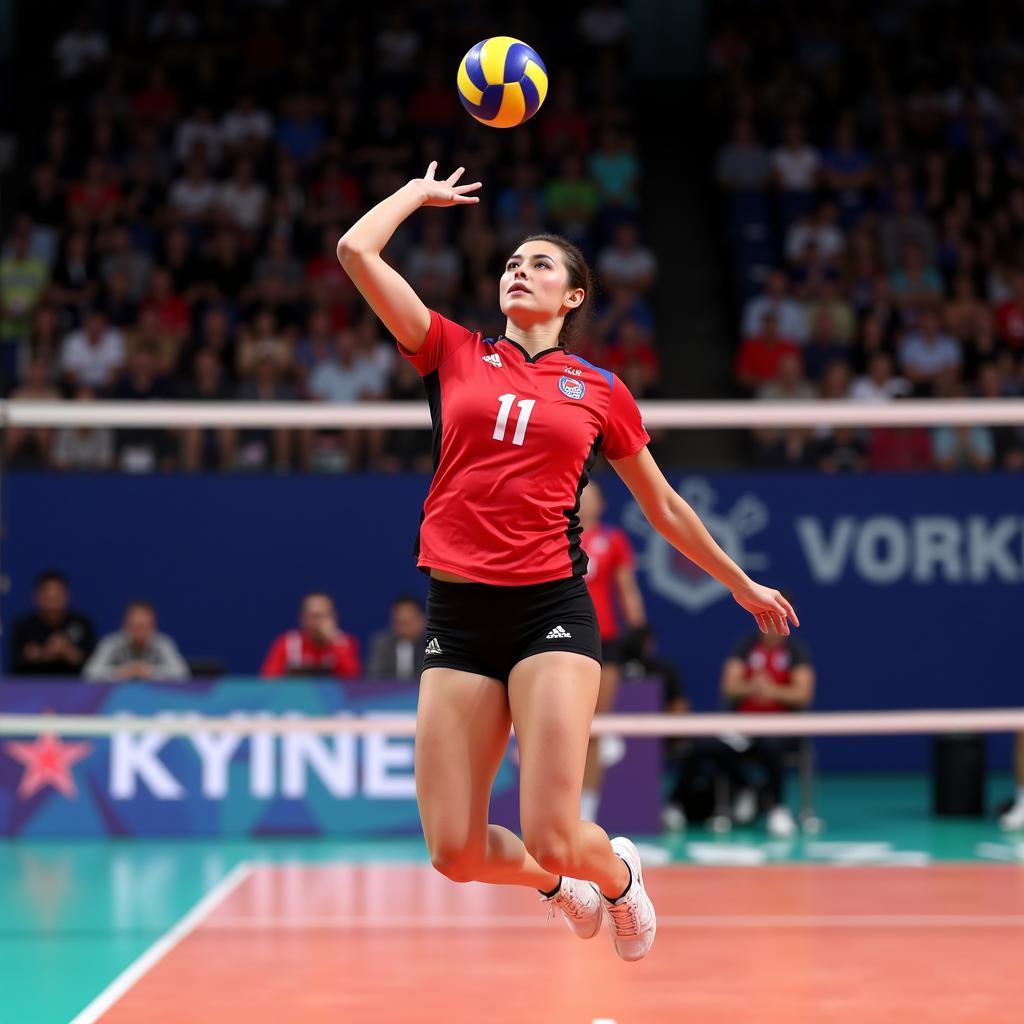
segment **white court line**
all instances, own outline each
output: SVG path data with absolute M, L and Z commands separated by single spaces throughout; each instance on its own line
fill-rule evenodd
M 204 917 L 252 874 L 254 865 L 249 862 L 241 862 L 215 886 L 175 925 L 142 954 L 119 975 L 87 1006 L 69 1024 L 93 1024 L 165 956 L 202 922 Z
M 658 915 L 658 927 L 734 929 L 781 928 L 964 928 L 969 927 L 1024 928 L 1024 915 L 860 915 Z M 498 928 L 542 929 L 546 923 L 543 917 L 519 915 L 489 916 L 420 916 L 400 915 L 372 917 L 353 916 L 291 916 L 217 917 L 203 924 L 206 930 L 281 930 L 285 931 L 351 929 L 355 928 L 374 930 L 417 929 L 461 930 Z

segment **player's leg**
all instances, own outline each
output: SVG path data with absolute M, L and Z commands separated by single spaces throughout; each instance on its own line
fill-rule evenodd
M 520 754 L 520 804 L 523 841 L 540 866 L 554 874 L 594 881 L 606 896 L 618 896 L 629 883 L 629 874 L 620 858 L 614 853 L 607 833 L 596 824 L 579 820 L 579 811 L 586 752 L 600 684 L 600 663 L 586 656 L 569 652 L 554 651 L 530 656 L 516 664 L 509 677 L 509 701 Z
M 583 820 L 596 821 L 603 778 L 603 768 L 600 757 L 601 742 L 598 737 L 591 736 L 588 743 L 584 773 L 580 811 Z M 618 664 L 606 661 L 601 667 L 600 682 L 595 713 L 606 713 L 614 708 L 621 676 L 621 670 Z
M 508 744 L 510 721 L 508 698 L 504 685 L 490 677 L 449 668 L 429 668 L 422 673 L 417 712 L 415 752 L 415 779 L 422 826 L 434 868 L 455 881 L 478 881 L 525 885 L 548 892 L 557 885 L 557 877 L 540 867 L 528 853 L 522 841 L 508 829 L 487 823 L 490 790 Z

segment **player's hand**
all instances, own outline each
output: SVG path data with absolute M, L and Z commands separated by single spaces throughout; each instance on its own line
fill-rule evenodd
M 464 168 L 460 167 L 445 180 L 438 180 L 434 177 L 438 162 L 431 161 L 423 178 L 413 179 L 411 183 L 417 186 L 421 192 L 424 206 L 446 207 L 480 202 L 478 197 L 465 194 L 481 188 L 481 182 L 461 185 L 456 184 L 464 172 Z
M 773 631 L 781 635 L 790 635 L 788 620 L 792 619 L 794 625 L 799 627 L 799 620 L 792 606 L 778 591 L 750 581 L 747 585 L 732 592 L 733 596 L 738 604 L 753 615 L 761 632 L 768 633 Z

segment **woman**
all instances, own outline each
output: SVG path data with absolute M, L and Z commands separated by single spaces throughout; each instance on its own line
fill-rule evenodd
M 406 281 L 381 258 L 382 250 L 400 223 L 422 206 L 447 207 L 477 202 L 478 183 L 458 185 L 462 167 L 444 181 L 435 179 L 435 160 L 422 178 L 411 180 L 364 215 L 338 242 L 338 258 L 356 286 L 424 378 L 433 420 L 435 475 L 424 506 L 416 548 L 419 567 L 429 573 L 427 643 L 417 716 L 415 772 L 422 826 L 433 865 L 450 879 L 536 887 L 578 935 L 589 939 L 599 930 L 605 908 L 616 952 L 625 960 L 642 959 L 654 940 L 656 923 L 635 845 L 579 818 L 583 770 L 600 680 L 601 648 L 594 611 L 584 580 L 586 558 L 579 545 L 578 499 L 599 451 L 605 453 L 655 527 L 677 548 L 727 585 L 762 628 L 788 633 L 787 617 L 797 618 L 778 592 L 754 583 L 731 561 L 664 478 L 645 447 L 648 439 L 633 399 L 615 376 L 568 354 L 567 347 L 591 291 L 588 268 L 575 246 L 551 235 L 531 236 L 510 256 L 498 287 L 506 333 L 486 339 L 427 309 Z M 510 724 L 514 724 L 519 747 L 522 839 L 487 820 L 490 789 L 508 743 Z
M 633 632 L 646 625 L 643 597 L 637 584 L 632 547 L 626 533 L 620 528 L 604 524 L 601 519 L 604 507 L 603 493 L 597 481 L 592 479 L 582 493 L 578 516 L 582 529 L 581 542 L 588 559 L 588 569 L 585 580 L 595 607 L 603 655 L 596 709 L 600 713 L 610 711 L 615 703 L 628 641 L 621 633 L 616 607 L 616 600 L 628 627 Z M 597 820 L 603 774 L 602 745 L 594 736 L 588 746 L 583 782 L 580 815 L 585 822 Z

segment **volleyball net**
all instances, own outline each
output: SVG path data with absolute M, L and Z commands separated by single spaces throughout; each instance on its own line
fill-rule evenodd
M 200 427 L 352 429 L 425 429 L 431 426 L 426 404 L 399 402 L 361 402 L 344 406 L 303 402 L 93 401 L 89 402 L 0 400 L 0 428 L 87 427 L 177 429 Z M 646 426 L 657 429 L 722 429 L 834 427 L 1024 426 L 1024 399 L 909 399 L 877 404 L 822 400 L 784 402 L 718 401 L 645 401 L 638 403 Z

